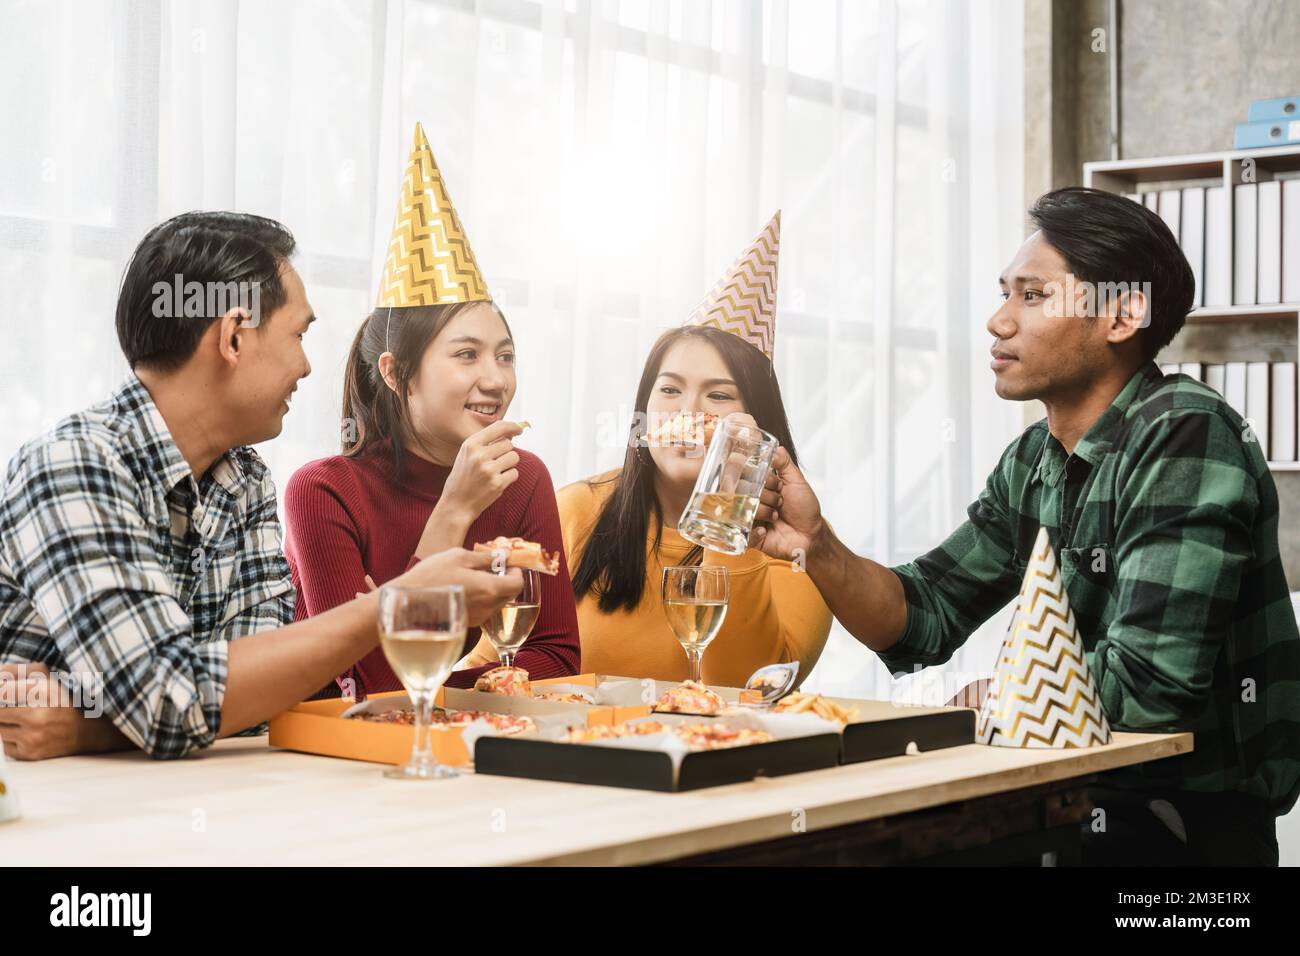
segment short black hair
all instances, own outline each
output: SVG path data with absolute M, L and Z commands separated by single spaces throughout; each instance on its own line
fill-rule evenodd
M 288 297 L 281 278 L 281 269 L 297 246 L 291 232 L 278 221 L 252 214 L 216 211 L 182 213 L 155 226 L 139 243 L 125 269 L 116 308 L 116 329 L 120 345 L 132 369 L 142 366 L 165 372 L 177 369 L 192 356 L 208 327 L 220 314 L 187 315 L 182 309 L 158 309 L 159 283 L 171 288 L 175 282 L 227 285 L 249 283 L 258 290 L 259 318 L 271 315 Z
M 1048 192 L 1037 199 L 1028 214 L 1049 244 L 1062 254 L 1074 276 L 1092 284 L 1117 283 L 1149 283 L 1147 326 L 1140 331 L 1145 358 L 1151 359 L 1178 334 L 1194 304 L 1195 280 L 1190 266 L 1169 226 L 1157 215 L 1142 204 L 1120 195 L 1092 188 L 1070 187 Z

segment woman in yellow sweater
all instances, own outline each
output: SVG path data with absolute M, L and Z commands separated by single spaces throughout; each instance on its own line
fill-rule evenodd
M 722 417 L 739 413 L 773 435 L 795 460 L 795 450 L 772 361 L 779 212 L 684 326 L 663 334 L 650 351 L 636 394 L 634 423 L 623 467 L 562 488 L 558 494 L 560 518 L 576 596 L 584 671 L 674 681 L 687 678 L 687 657 L 664 617 L 661 599 L 662 568 L 682 564 L 722 565 L 728 569 L 730 604 L 722 627 L 702 658 L 705 683 L 737 687 L 762 665 L 798 660 L 800 681 L 812 671 L 826 643 L 833 616 L 807 574 L 754 548 L 734 557 L 695 547 L 675 530 L 698 476 L 703 455 L 683 447 L 645 447 L 646 422 L 660 422 L 676 411 L 703 411 Z

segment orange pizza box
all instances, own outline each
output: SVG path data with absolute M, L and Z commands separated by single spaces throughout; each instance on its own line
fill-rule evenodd
M 356 705 L 351 698 L 305 701 L 271 719 L 269 745 L 307 753 L 389 764 L 404 764 L 409 758 L 413 744 L 412 726 L 342 718 L 343 713 Z M 650 711 L 645 705 L 623 706 L 582 705 L 443 687 L 436 698 L 437 705 L 459 710 L 476 710 L 559 719 L 561 715 L 571 715 L 574 723 L 606 724 L 645 715 Z M 451 766 L 468 766 L 472 758 L 461 737 L 460 728 L 433 728 L 430 742 L 437 760 Z M 535 687 L 557 688 L 564 685 L 595 690 L 601 685 L 596 674 L 584 674 L 532 682 Z M 408 699 L 405 690 L 368 695 L 368 703 Z

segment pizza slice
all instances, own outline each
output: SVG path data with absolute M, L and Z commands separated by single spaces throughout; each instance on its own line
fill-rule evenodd
M 572 704 L 590 705 L 594 702 L 585 695 L 575 692 L 538 692 L 533 695 L 535 699 Z
M 725 709 L 726 703 L 720 695 L 698 682 L 687 680 L 682 685 L 670 689 L 654 704 L 653 711 L 663 713 L 677 713 L 704 716 L 717 716 Z
M 624 722 L 610 725 L 597 725 L 581 728 L 571 728 L 563 739 L 564 742 L 583 743 L 610 739 L 657 734 L 670 729 L 664 724 L 657 721 L 643 721 L 635 723 Z
M 721 749 L 769 742 L 774 739 L 769 732 L 747 728 L 733 728 L 721 723 L 699 723 L 678 726 L 674 728 L 674 734 L 692 750 L 706 750 Z
M 680 445 L 707 447 L 711 440 L 720 420 L 717 416 L 704 412 L 694 411 L 688 412 L 678 411 L 646 434 L 646 444 L 650 447 L 668 447 Z
M 481 674 L 474 685 L 475 691 L 512 696 L 532 697 L 528 671 L 521 668 L 513 667 L 498 667 Z
M 475 544 L 474 551 L 492 553 L 505 552 L 505 566 L 532 570 L 553 576 L 559 573 L 559 554 L 545 551 L 540 544 L 517 537 L 500 536 L 489 542 Z

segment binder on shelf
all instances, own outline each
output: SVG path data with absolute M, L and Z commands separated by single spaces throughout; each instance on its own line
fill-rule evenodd
M 1269 362 L 1251 362 L 1246 364 L 1246 418 L 1251 427 L 1255 440 L 1259 442 L 1261 451 L 1266 459 L 1270 458 L 1269 438 L 1271 433 L 1270 378 Z
M 1247 417 L 1246 404 L 1246 362 L 1230 362 L 1225 364 L 1225 379 L 1223 395 L 1228 404 L 1244 418 Z
M 1153 212 L 1158 212 L 1158 192 L 1153 191 L 1142 194 L 1144 205 Z
M 1297 460 L 1297 364 L 1292 362 L 1271 364 L 1271 425 L 1268 460 L 1282 462 L 1293 462 Z
M 1225 186 L 1215 186 L 1206 189 L 1205 228 L 1205 276 L 1204 305 L 1208 307 L 1222 307 L 1232 304 L 1230 240 L 1231 228 L 1228 220 L 1227 193 Z
M 1258 196 L 1257 183 L 1235 185 L 1234 190 L 1233 241 L 1233 287 L 1232 302 L 1236 305 L 1256 305 L 1257 255 L 1257 226 Z
M 1205 384 L 1223 396 L 1225 389 L 1225 372 L 1226 368 L 1224 364 L 1208 364 L 1205 368 Z
M 1167 376 L 1178 374 L 1180 371 L 1180 365 L 1176 363 L 1168 363 L 1159 365 L 1163 374 Z
M 1190 187 L 1182 191 L 1181 230 L 1179 234 L 1180 245 L 1191 267 L 1195 282 L 1193 308 L 1198 308 L 1204 305 L 1204 271 L 1205 213 L 1206 191 L 1204 187 Z
M 1282 180 L 1281 187 L 1282 221 L 1281 225 L 1282 239 L 1282 301 L 1288 303 L 1300 303 L 1300 179 Z
M 1256 122 L 1283 119 L 1300 119 L 1300 96 L 1291 96 L 1256 100 L 1249 103 L 1247 121 L 1252 123 Z
M 1181 373 L 1190 377 L 1199 382 L 1203 380 L 1203 365 L 1199 362 L 1183 362 L 1178 368 Z
M 1280 119 L 1276 120 L 1240 124 L 1236 125 L 1234 136 L 1234 149 L 1249 149 L 1276 146 L 1291 145 L 1300 143 L 1300 119 Z
M 1179 241 L 1181 216 L 1180 189 L 1160 190 L 1158 196 L 1158 214 L 1169 228 L 1176 242 Z
M 1256 301 L 1260 304 L 1279 304 L 1281 300 L 1281 183 L 1275 180 L 1257 183 L 1257 238 L 1258 272 Z
M 1143 201 L 1141 193 L 1135 192 L 1127 192 L 1123 194 L 1125 198 L 1129 199 L 1140 204 L 1144 203 Z

